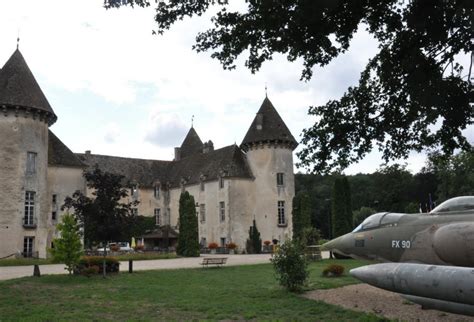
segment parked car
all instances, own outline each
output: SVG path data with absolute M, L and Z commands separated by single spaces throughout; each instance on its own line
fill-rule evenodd
M 112 242 L 108 244 L 106 248 L 105 247 L 106 252 L 110 252 L 110 249 L 115 247 L 113 246 L 117 246 L 119 247 L 119 251 L 124 252 L 131 252 L 135 251 L 131 248 L 129 243 L 127 242 Z M 100 253 L 102 253 L 104 252 L 104 248 L 102 247 L 103 248 L 99 248 L 96 250 Z

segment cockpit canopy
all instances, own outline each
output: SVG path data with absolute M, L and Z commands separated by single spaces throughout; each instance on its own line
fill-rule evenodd
M 474 196 L 461 196 L 463 197 L 458 197 L 450 199 L 442 203 L 433 209 L 430 213 L 433 214 L 449 212 L 455 211 L 459 211 L 474 210 Z
M 377 213 L 372 215 L 368 217 L 357 227 L 352 232 L 358 232 L 377 228 L 386 227 L 390 227 L 397 226 L 400 219 L 405 214 L 399 213 L 392 213 L 385 212 L 381 213 Z

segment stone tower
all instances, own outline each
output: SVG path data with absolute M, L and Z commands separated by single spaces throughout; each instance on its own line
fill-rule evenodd
M 255 219 L 263 241 L 276 239 L 280 241 L 291 236 L 292 230 L 291 214 L 292 210 L 292 202 L 295 192 L 293 166 L 293 157 L 292 153 L 298 144 L 269 99 L 266 97 L 242 142 L 241 147 L 246 153 L 247 159 L 255 180 L 255 199 L 250 213 Z
M 56 116 L 19 50 L 17 49 L 5 64 L 0 71 L 0 179 L 1 183 L 0 194 L 0 233 L 3 245 L 0 249 L 0 259 L 13 253 L 22 252 L 26 256 L 46 256 L 46 243 L 50 198 L 47 194 L 48 148 L 48 127 L 56 121 Z

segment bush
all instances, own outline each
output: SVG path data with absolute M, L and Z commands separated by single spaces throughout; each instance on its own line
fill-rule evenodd
M 309 273 L 307 268 L 308 264 L 305 256 L 304 255 L 304 248 L 301 243 L 296 240 L 288 240 L 282 244 L 271 260 L 273 264 L 279 283 L 291 292 L 296 292 L 301 291 L 307 280 Z
M 87 277 L 92 277 L 90 276 L 95 275 L 99 274 L 100 270 L 100 267 L 96 265 L 88 267 L 82 269 L 81 274 Z
M 120 251 L 120 246 L 118 245 L 114 245 L 116 244 L 112 245 L 111 244 L 110 249 L 111 251 L 116 252 Z
M 212 243 L 209 243 L 208 248 L 211 249 L 216 249 L 218 248 L 218 244 L 214 242 L 210 242 Z
M 345 267 L 341 265 L 333 264 L 332 264 L 328 266 L 323 270 L 322 275 L 325 277 L 339 277 L 344 273 Z
M 93 267 L 93 266 L 97 266 L 99 269 L 98 273 L 103 271 L 103 265 L 104 257 L 100 256 L 83 256 L 79 261 L 74 272 L 76 274 L 83 274 L 83 271 Z M 110 257 L 105 257 L 106 263 L 106 273 L 112 273 L 119 272 L 119 267 L 120 263 L 116 258 Z

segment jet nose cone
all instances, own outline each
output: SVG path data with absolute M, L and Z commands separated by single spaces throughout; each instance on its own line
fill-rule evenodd
M 346 256 L 349 254 L 350 242 L 350 238 L 349 233 L 345 235 L 341 236 L 330 241 L 326 243 L 321 246 L 321 250 L 328 251 L 332 251 Z

